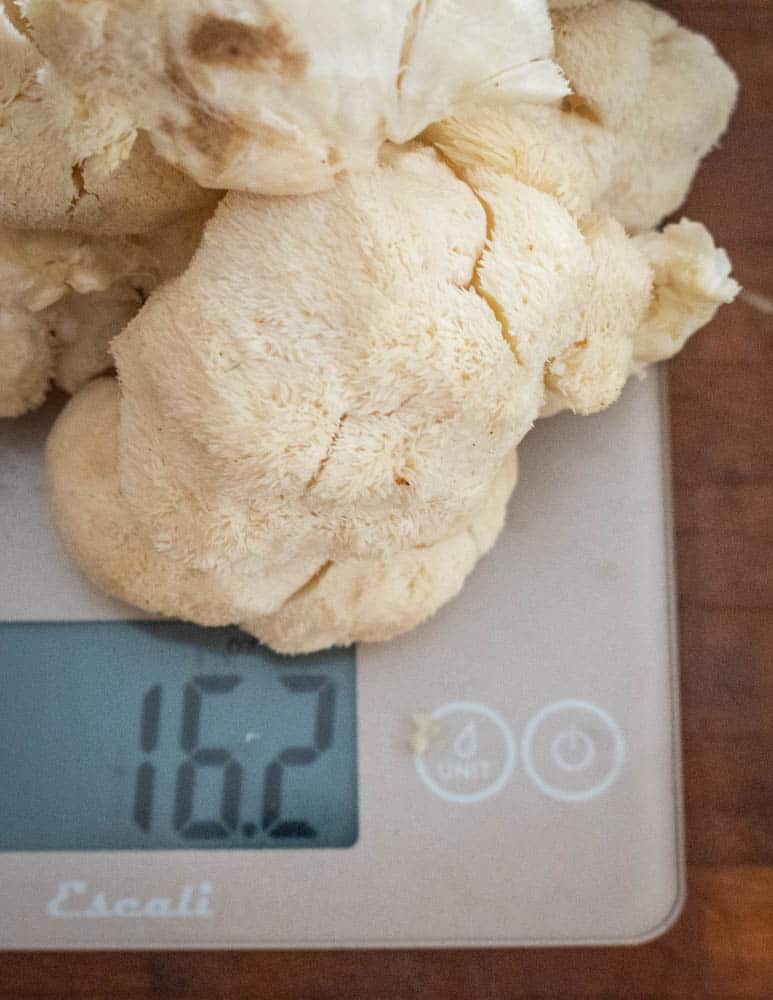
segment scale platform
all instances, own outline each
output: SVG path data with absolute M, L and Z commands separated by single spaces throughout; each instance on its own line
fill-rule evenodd
M 477 568 L 460 597 L 422 628 L 394 642 L 297 658 L 275 656 L 234 629 L 202 630 L 176 622 L 137 620 L 137 613 L 94 592 L 67 560 L 48 525 L 43 444 L 57 404 L 20 421 L 0 421 L 0 947 L 12 949 L 115 948 L 398 947 L 633 944 L 664 933 L 680 912 L 684 882 L 667 432 L 662 374 L 629 384 L 619 405 L 593 418 L 561 416 L 539 423 L 520 449 L 521 478 L 499 546 Z

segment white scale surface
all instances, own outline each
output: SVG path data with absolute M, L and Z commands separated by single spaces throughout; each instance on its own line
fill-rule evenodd
M 566 415 L 539 423 L 520 449 L 521 477 L 498 548 L 475 571 L 461 597 L 428 624 L 396 642 L 357 649 L 359 838 L 353 847 L 333 850 L 0 852 L 0 946 L 8 948 L 202 947 L 495 946 L 639 942 L 663 932 L 678 915 L 683 893 L 678 719 L 666 427 L 663 378 L 630 383 L 621 402 L 603 415 L 585 419 Z M 48 524 L 42 444 L 50 417 L 50 412 L 0 424 L 0 620 L 110 620 L 137 615 L 95 593 L 66 561 Z M 418 760 L 407 748 L 415 713 L 433 713 L 441 735 Z M 121 916 L 122 902 L 181 897 L 179 917 Z M 107 915 L 79 918 L 97 892 L 105 895 Z

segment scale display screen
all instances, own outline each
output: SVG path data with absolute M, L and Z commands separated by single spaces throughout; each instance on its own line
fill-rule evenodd
M 237 629 L 203 629 L 176 621 L 136 622 L 4 623 L 0 632 L 0 851 L 166 850 L 187 849 L 346 848 L 356 843 L 358 832 L 355 654 L 353 649 L 289 658 L 274 654 Z

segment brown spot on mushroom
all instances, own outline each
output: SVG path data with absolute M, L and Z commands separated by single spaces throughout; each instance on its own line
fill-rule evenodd
M 159 128 L 173 139 L 178 133 L 183 135 L 195 149 L 208 159 L 215 171 L 222 171 L 241 146 L 251 138 L 257 138 L 266 145 L 275 145 L 284 139 L 277 130 L 265 124 L 253 123 L 249 132 L 235 122 L 224 119 L 208 106 L 206 100 L 198 91 L 176 59 L 171 49 L 166 49 L 165 77 L 182 100 L 188 113 L 188 120 L 184 125 L 166 116 L 159 123 Z
M 189 108 L 191 122 L 181 130 L 191 144 L 215 166 L 219 169 L 224 168 L 235 153 L 249 137 L 246 131 L 234 123 L 218 119 L 199 106 L 194 105 Z
M 586 99 L 575 92 L 566 96 L 562 101 L 561 110 L 566 113 L 575 114 L 595 124 L 601 124 L 601 120 L 597 112 Z
M 189 79 L 179 64 L 171 47 L 167 46 L 165 50 L 165 75 L 173 90 L 180 96 L 184 97 L 193 102 L 198 101 L 199 97 L 196 88 Z
M 184 136 L 192 146 L 208 160 L 214 171 L 222 171 L 230 159 L 249 136 L 243 129 L 231 123 L 216 118 L 200 107 L 194 105 L 188 108 L 189 120 L 187 124 L 178 123 L 167 117 L 162 118 L 158 128 L 173 140 L 179 135 Z
M 235 20 L 209 15 L 202 18 L 192 30 L 188 39 L 188 50 L 193 57 L 206 65 L 223 66 L 242 69 L 255 68 L 266 62 L 278 63 L 280 73 L 293 78 L 300 78 L 305 74 L 309 60 L 308 53 L 293 48 L 285 28 L 278 21 L 262 26 L 250 25 Z

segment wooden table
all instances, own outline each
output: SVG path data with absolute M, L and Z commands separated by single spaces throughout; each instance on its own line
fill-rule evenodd
M 0 957 L 0 997 L 4 1000 L 120 1000 L 154 998 L 166 1000 L 449 1000 L 514 1000 L 528 997 L 549 1000 L 647 998 L 651 1000 L 769 1000 L 773 995 L 773 301 L 773 4 L 765 0 L 672 0 L 664 5 L 687 23 L 708 33 L 739 71 L 744 91 L 732 133 L 705 167 L 690 198 L 687 213 L 706 222 L 733 257 L 738 278 L 752 292 L 768 299 L 740 300 L 692 342 L 671 368 L 675 489 L 680 609 L 689 899 L 681 922 L 660 941 L 637 949 L 445 952 L 13 954 Z

